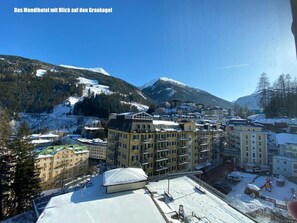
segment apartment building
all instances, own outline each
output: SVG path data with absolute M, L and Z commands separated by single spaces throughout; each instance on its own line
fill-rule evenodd
M 282 155 L 278 155 L 273 157 L 273 173 L 275 174 L 279 174 L 288 177 L 297 177 L 297 144 L 286 144 L 285 147 L 284 154 Z
M 89 150 L 89 158 L 97 160 L 106 160 L 106 155 L 107 143 L 108 142 L 98 138 L 94 139 L 78 138 L 76 139 L 78 144 L 86 146 Z
M 64 184 L 70 181 L 74 178 L 86 174 L 88 166 L 89 151 L 86 146 L 76 145 L 60 145 L 58 146 L 52 146 L 48 147 L 41 152 L 36 156 L 36 165 L 40 172 L 41 186 L 43 190 L 55 188 L 64 186 Z
M 254 126 L 248 125 L 244 126 L 243 125 L 239 126 L 228 126 L 226 131 L 228 139 L 227 141 L 232 148 L 238 149 L 240 154 L 238 163 L 240 167 L 244 168 L 248 171 L 254 172 L 257 169 L 262 165 L 266 165 L 268 160 L 267 145 L 267 132 L 263 131 L 261 127 Z
M 179 123 L 170 121 L 154 120 L 152 116 L 144 112 L 138 113 L 127 113 L 111 116 L 109 121 L 107 151 L 107 165 L 111 167 L 126 167 L 141 166 L 149 176 L 160 175 L 168 173 L 178 172 L 191 170 L 205 162 L 211 163 L 213 156 L 212 147 L 215 143 L 214 139 L 207 140 L 212 134 L 206 133 L 214 130 L 199 129 L 194 122 L 189 122 Z M 204 143 L 201 142 L 199 137 L 202 135 L 206 138 Z

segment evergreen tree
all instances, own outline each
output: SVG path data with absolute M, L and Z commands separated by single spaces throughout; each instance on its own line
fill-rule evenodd
M 9 119 L 7 114 L 1 111 L 0 112 L 0 221 L 7 217 L 13 213 L 13 199 L 11 186 L 14 174 L 15 157 L 9 147 L 9 139 L 11 135 L 11 129 L 9 123 Z
M 38 171 L 35 166 L 35 161 L 33 153 L 33 149 L 32 145 L 28 141 L 28 137 L 30 133 L 29 129 L 26 123 L 22 123 L 20 127 L 16 138 L 13 144 L 13 148 L 17 156 L 16 168 L 15 179 L 14 177 L 13 188 L 14 193 L 16 208 L 16 213 L 18 214 L 23 212 L 31 207 L 32 199 L 38 195 L 39 195 L 40 191 L 39 179 L 39 175 Z

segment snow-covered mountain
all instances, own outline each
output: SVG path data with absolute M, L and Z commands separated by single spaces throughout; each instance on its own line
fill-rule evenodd
M 85 68 L 73 66 L 67 65 L 60 65 L 61 67 L 73 69 L 82 70 L 86 70 L 88 71 L 100 73 L 105 75 L 109 76 L 111 75 L 102 68 Z
M 236 100 L 235 103 L 236 104 L 240 105 L 242 107 L 246 107 L 251 110 L 260 109 L 259 105 L 260 97 L 259 93 L 255 92 L 257 93 L 254 93 L 250 95 L 241 97 Z
M 81 102 L 84 98 L 94 95 L 104 94 L 112 97 L 113 94 L 120 95 L 120 99 L 119 104 L 131 105 L 131 109 L 146 110 L 151 102 L 139 89 L 123 80 L 111 76 L 101 68 L 91 69 L 80 68 L 71 66 L 59 66 L 36 60 L 29 59 L 17 56 L 0 55 L 0 72 L 2 79 L 0 79 L 0 87 L 2 90 L 0 96 L 0 107 L 4 107 L 20 113 L 21 120 L 25 121 L 35 130 L 46 128 L 51 130 L 58 129 L 61 131 L 71 131 L 77 127 L 78 120 L 88 119 L 71 115 L 74 107 L 77 102 Z
M 147 83 L 143 85 L 140 89 L 143 89 L 153 86 L 156 82 L 160 80 L 170 82 L 174 84 L 180 85 L 182 86 L 186 86 L 186 84 L 180 82 L 173 79 L 171 79 L 166 77 L 162 77 L 158 79 L 154 79 Z
M 207 106 L 221 106 L 226 109 L 234 107 L 232 106 L 234 105 L 230 102 L 215 96 L 205 91 L 187 86 L 186 84 L 180 82 L 166 77 L 163 77 L 156 80 L 151 81 L 145 85 L 141 88 L 143 93 L 153 100 L 157 104 L 167 101 L 175 100 L 186 101 L 191 101 L 195 103 L 201 103 Z

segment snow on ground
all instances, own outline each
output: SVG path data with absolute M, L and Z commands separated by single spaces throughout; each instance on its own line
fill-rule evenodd
M 289 215 L 287 210 L 280 209 L 275 207 L 273 203 L 259 198 L 254 198 L 244 193 L 247 184 L 253 184 L 261 188 L 260 195 L 275 199 L 277 204 L 281 204 L 285 205 L 285 201 L 292 198 L 291 188 L 294 188 L 297 192 L 297 185 L 287 180 L 284 187 L 280 187 L 276 186 L 276 178 L 272 178 L 272 191 L 270 192 L 263 187 L 266 181 L 266 176 L 259 176 L 252 174 L 235 171 L 234 173 L 241 176 L 242 181 L 232 188 L 232 191 L 227 195 L 230 199 L 230 203 L 234 206 L 240 206 L 240 209 L 246 213 L 252 212 L 258 210 L 264 210 L 268 208 L 273 212 L 276 211 L 281 212 L 282 215 L 288 217 Z
M 78 222 L 83 223 L 108 222 L 135 223 L 144 222 L 142 223 L 160 222 L 164 223 L 165 221 L 161 214 L 153 202 L 149 194 L 143 189 L 110 194 L 106 194 L 103 185 L 102 174 L 91 179 L 93 186 L 65 194 L 52 198 L 37 221 L 39 223 L 47 222 L 48 223 L 53 223 L 60 222 L 67 223 Z
M 150 108 L 146 105 L 145 105 L 135 102 L 129 102 L 121 101 L 122 104 L 130 104 L 131 106 L 135 106 L 138 110 L 139 111 L 146 111 Z
M 202 190 L 206 191 L 206 194 L 202 193 L 196 189 L 197 183 L 196 183 L 187 177 L 178 177 L 180 178 L 170 179 L 170 185 L 169 194 L 173 197 L 173 201 L 165 201 L 166 203 L 172 211 L 178 211 L 180 205 L 183 205 L 185 216 L 189 216 L 193 214 L 202 219 L 212 223 L 221 222 L 229 223 L 246 222 L 254 222 L 244 215 L 237 211 L 231 207 L 225 202 L 203 188 Z M 168 191 L 168 180 L 162 180 L 157 182 L 151 182 L 147 185 L 148 189 L 152 192 L 157 192 L 159 195 L 164 194 L 164 191 Z M 203 187 L 197 186 L 201 188 Z
M 260 194 L 283 202 L 278 202 L 281 203 L 291 199 L 292 197 L 291 189 L 294 188 L 295 191 L 297 191 L 297 184 L 294 183 L 289 181 L 286 178 L 285 182 L 285 186 L 284 187 L 280 187 L 276 185 L 276 179 L 278 178 L 273 177 L 271 178 L 272 186 L 271 192 L 270 192 L 264 188 L 261 190 Z M 262 177 L 264 176 L 260 177 L 259 177 L 255 180 L 254 184 L 260 187 L 264 185 L 266 181 L 266 177 Z
M 41 69 L 37 69 L 36 72 L 36 76 L 39 77 L 43 77 L 44 75 L 47 71 L 48 70 Z
M 96 119 L 92 117 L 69 116 L 65 115 L 59 115 L 59 113 L 45 114 L 34 114 L 20 113 L 20 123 L 25 121 L 33 132 L 36 131 L 38 132 L 43 129 L 48 129 L 49 131 L 70 132 L 74 132 L 77 128 L 78 124 L 76 123 L 80 122 L 83 126 L 83 123 Z
M 111 94 L 113 93 L 109 90 L 109 86 L 101 85 L 100 86 L 97 80 L 92 80 L 81 77 L 80 77 L 76 79 L 78 79 L 80 84 L 84 84 L 85 85 L 85 89 L 83 91 L 83 96 L 88 96 L 89 91 L 91 92 L 89 93 L 100 94 Z
M 235 171 L 234 174 L 240 176 L 241 180 L 241 182 L 240 182 L 233 187 L 231 192 L 228 195 L 229 198 L 231 198 L 232 203 L 236 203 L 235 204 L 239 203 L 241 208 L 245 213 L 253 211 L 267 207 L 273 208 L 273 204 L 270 202 L 251 197 L 251 196 L 244 193 L 244 192 L 246 188 L 247 184 L 251 184 L 253 180 L 257 177 L 257 175 Z
M 261 114 L 257 114 L 255 115 L 250 116 L 247 118 L 251 120 L 251 121 L 263 124 L 269 124 L 282 123 L 293 124 L 297 124 L 297 119 L 281 118 L 266 118 L 265 115 Z
M 109 76 L 111 75 L 102 68 L 86 68 L 78 67 L 67 65 L 60 65 L 61 67 L 75 69 L 81 70 L 85 70 L 99 73 Z
M 137 93 L 142 97 L 145 99 L 148 99 L 141 93 L 143 92 L 138 91 Z

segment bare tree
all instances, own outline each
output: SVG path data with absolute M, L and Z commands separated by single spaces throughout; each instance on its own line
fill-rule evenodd
M 269 100 L 270 83 L 266 73 L 262 73 L 259 79 L 257 87 L 257 90 L 260 95 L 260 106 L 264 109 L 268 106 Z

